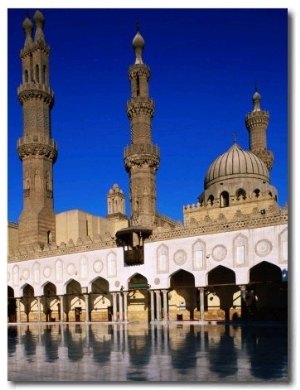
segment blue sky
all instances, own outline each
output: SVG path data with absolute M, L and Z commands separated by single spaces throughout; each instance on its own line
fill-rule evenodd
M 40 8 L 46 20 L 44 30 L 46 41 L 51 46 L 50 67 L 50 85 L 55 94 L 55 104 L 52 110 L 52 136 L 58 145 L 59 155 L 54 167 L 54 206 L 56 213 L 77 208 L 99 216 L 107 215 L 107 192 L 117 182 L 127 196 L 126 213 L 130 215 L 129 198 L 129 178 L 123 163 L 123 150 L 130 142 L 130 123 L 126 114 L 126 101 L 131 98 L 127 71 L 135 59 L 131 43 L 136 31 L 136 21 L 139 20 L 140 31 L 145 41 L 143 60 L 151 68 L 150 95 L 155 100 L 155 115 L 152 123 L 153 141 L 161 149 L 161 161 L 157 176 L 157 211 L 181 222 L 183 205 L 196 203 L 198 195 L 203 191 L 203 181 L 209 165 L 232 145 L 234 132 L 240 146 L 249 150 L 248 134 L 245 124 L 245 115 L 253 109 L 252 98 L 256 82 L 262 98 L 261 107 L 270 112 L 270 122 L 267 132 L 267 147 L 274 152 L 275 160 L 270 182 L 277 188 L 279 204 L 283 206 L 288 199 L 288 14 L 286 9 L 74 9 Z M 16 140 L 22 136 L 22 110 L 17 98 L 17 89 L 21 82 L 21 62 L 18 54 L 25 42 L 22 24 L 27 10 L 31 19 L 36 9 L 8 9 L 8 220 L 16 223 L 22 210 L 22 166 L 16 151 Z

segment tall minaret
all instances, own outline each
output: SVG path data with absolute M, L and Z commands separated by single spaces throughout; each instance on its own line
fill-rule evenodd
M 43 31 L 44 17 L 40 11 L 36 11 L 33 17 L 36 29 L 33 41 L 32 38 L 33 24 L 27 16 L 22 24 L 26 37 L 24 47 L 20 53 L 22 64 L 22 83 L 18 89 L 18 96 L 23 112 L 23 137 L 18 140 L 17 146 L 18 154 L 23 166 L 23 209 L 19 219 L 19 246 L 32 245 L 44 245 L 55 241 L 55 215 L 53 205 L 53 165 L 57 157 L 57 145 L 51 137 L 51 127 L 50 112 L 54 103 L 54 94 L 49 85 L 49 61 L 50 49 L 45 40 Z
M 266 132 L 269 122 L 269 112 L 261 110 L 260 106 L 261 96 L 255 87 L 255 92 L 252 99 L 254 107 L 252 112 L 248 113 L 245 120 L 246 126 L 249 133 L 249 143 L 250 151 L 260 158 L 266 165 L 270 172 L 273 166 L 274 158 L 273 153 L 269 150 L 267 150 Z
M 154 113 L 154 101 L 149 96 L 149 88 L 150 70 L 148 66 L 143 63 L 142 56 L 144 46 L 144 42 L 137 25 L 137 32 L 132 43 L 136 58 L 134 65 L 130 66 L 129 71 L 129 78 L 131 85 L 131 98 L 127 103 L 127 113 L 131 126 L 131 145 L 125 148 L 124 155 L 125 169 L 129 173 L 130 179 L 131 225 L 133 226 L 140 225 L 152 228 L 156 215 L 156 172 L 159 166 L 159 148 L 152 144 L 152 134 L 151 123 Z

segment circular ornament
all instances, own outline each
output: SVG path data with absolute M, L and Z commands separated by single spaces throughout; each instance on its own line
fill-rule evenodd
M 67 267 L 67 272 L 69 276 L 70 274 L 70 276 L 74 275 L 75 271 L 75 265 L 72 263 L 70 263 Z
M 223 261 L 227 254 L 227 250 L 225 246 L 223 245 L 218 245 L 214 247 L 212 251 L 212 256 L 215 261 Z
M 272 245 L 270 241 L 265 239 L 258 241 L 255 247 L 255 252 L 258 256 L 262 257 L 266 256 L 270 253 L 272 249 Z
M 103 262 L 101 260 L 97 260 L 97 262 L 96 260 L 93 266 L 94 272 L 99 273 L 103 270 Z
M 50 267 L 48 266 L 44 268 L 43 273 L 45 278 L 49 278 L 51 275 L 52 271 Z
M 185 251 L 183 250 L 178 250 L 174 255 L 174 260 L 175 264 L 179 265 L 179 266 L 184 264 L 186 262 L 187 256 Z

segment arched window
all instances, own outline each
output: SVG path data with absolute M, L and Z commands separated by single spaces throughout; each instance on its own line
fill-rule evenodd
M 29 81 L 28 70 L 25 70 L 24 75 L 24 82 L 27 83 Z
M 51 231 L 47 231 L 47 243 L 50 244 L 52 243 L 52 235 Z
M 215 196 L 211 195 L 208 197 L 208 204 L 213 205 L 214 203 L 214 197 Z
M 44 64 L 42 74 L 42 83 L 46 83 L 46 67 Z
M 139 75 L 137 75 L 137 96 L 141 95 L 140 94 L 140 82 Z
M 260 190 L 259 189 L 255 189 L 254 192 L 255 196 L 258 197 L 260 196 Z
M 40 82 L 39 73 L 39 65 L 36 65 L 35 70 L 35 79 L 36 83 L 39 83 Z
M 246 198 L 246 192 L 243 188 L 239 188 L 236 193 L 236 197 L 239 201 L 241 199 L 245 200 Z
M 223 191 L 220 196 L 220 205 L 221 209 L 223 207 L 228 207 L 229 205 L 229 193 L 227 191 Z

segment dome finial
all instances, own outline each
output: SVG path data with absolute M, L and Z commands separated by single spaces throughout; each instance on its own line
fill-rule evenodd
M 139 31 L 139 22 L 137 21 L 136 25 L 137 31 L 135 36 L 132 42 L 132 45 L 135 52 L 136 58 L 135 64 L 143 64 L 142 58 L 142 54 L 144 47 L 144 40 Z
M 237 143 L 237 134 L 235 133 L 233 133 L 233 142 L 234 144 Z
M 140 32 L 140 24 L 138 19 L 136 22 L 136 32 Z

